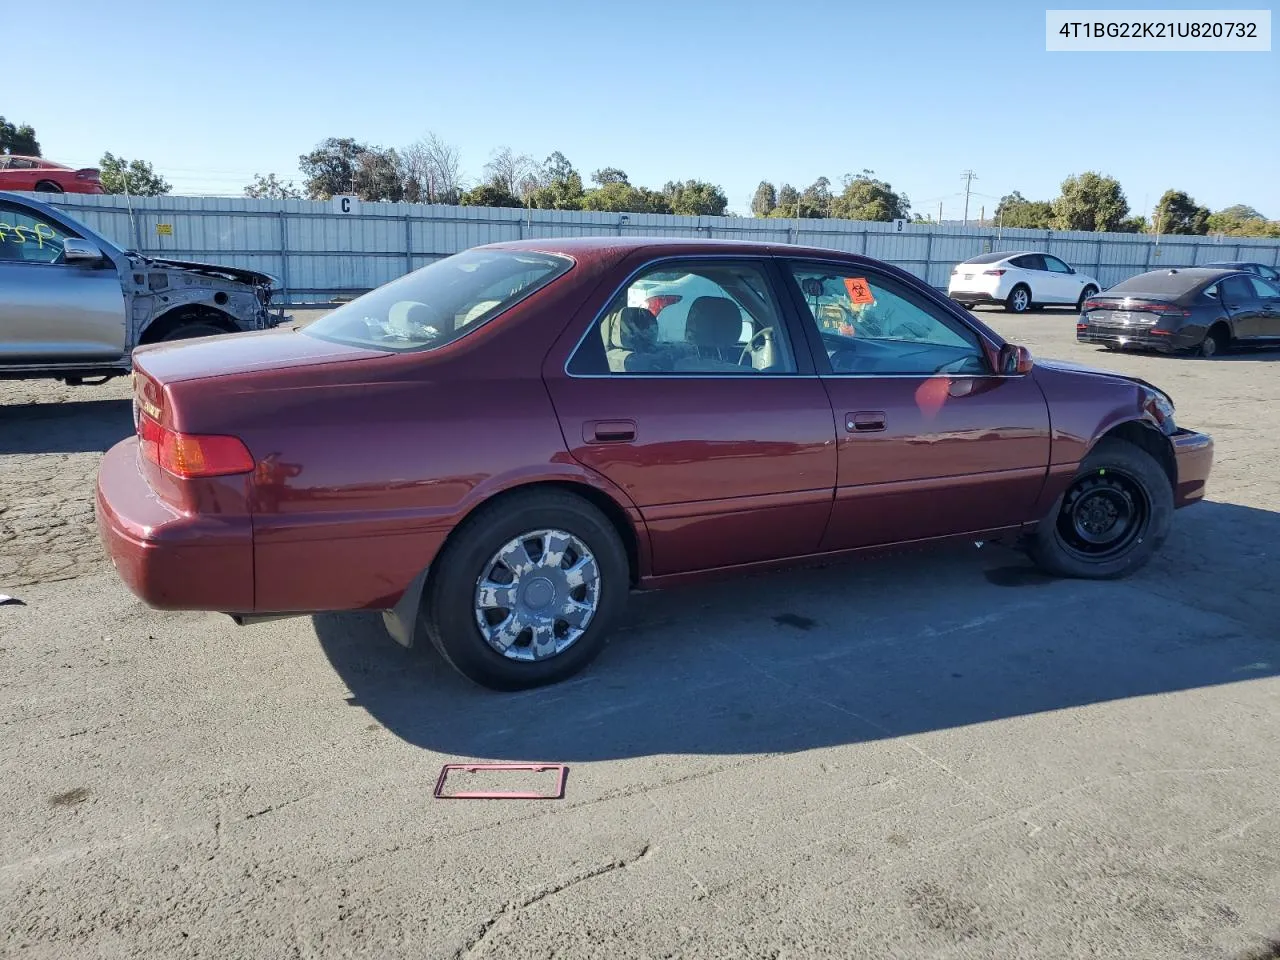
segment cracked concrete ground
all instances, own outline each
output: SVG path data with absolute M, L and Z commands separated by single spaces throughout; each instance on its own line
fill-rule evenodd
M 1170 390 L 1184 422 L 1215 433 L 1218 458 L 1208 503 L 1180 512 L 1163 554 L 1133 579 L 1108 584 L 1044 580 L 1000 548 L 907 555 L 635 597 L 626 626 L 588 674 L 553 689 L 503 696 L 470 687 L 429 654 L 400 651 L 371 616 L 325 616 L 238 628 L 216 615 L 152 612 L 131 598 L 106 568 L 91 523 L 91 481 L 100 451 L 130 430 L 126 384 L 74 389 L 43 383 L 0 383 L 0 589 L 27 604 L 0 607 L 0 926 L 6 957 L 563 957 L 1243 958 L 1275 955 L 1268 939 L 1280 935 L 1280 597 L 1275 588 L 1280 522 L 1280 353 L 1208 361 L 1100 354 L 1074 344 L 1072 315 L 1053 311 L 1021 318 L 979 314 L 1037 352 L 1135 372 Z M 430 798 L 441 764 L 465 758 L 569 763 L 568 795 L 561 801 L 437 801 Z

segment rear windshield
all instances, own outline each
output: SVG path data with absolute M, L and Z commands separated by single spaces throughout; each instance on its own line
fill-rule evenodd
M 1007 252 L 1000 252 L 998 253 L 989 253 L 977 256 L 964 261 L 964 263 L 981 264 L 997 262 L 1013 255 Z
M 431 350 L 460 338 L 567 271 L 573 264 L 568 258 L 543 253 L 476 249 L 442 259 L 374 290 L 337 309 L 304 328 L 303 333 L 334 342 L 395 352 Z
M 1181 272 L 1158 271 L 1138 275 L 1127 279 L 1111 287 L 1106 291 L 1106 295 L 1130 293 L 1156 294 L 1167 297 L 1172 296 L 1176 297 L 1189 292 L 1214 278 L 1203 274 L 1192 274 Z

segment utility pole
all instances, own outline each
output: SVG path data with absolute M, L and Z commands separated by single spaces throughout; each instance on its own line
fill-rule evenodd
M 943 208 L 943 204 L 940 200 L 939 204 L 938 221 L 939 226 L 942 221 Z
M 964 213 L 963 218 L 965 227 L 967 226 L 968 218 L 968 213 L 971 185 L 972 181 L 978 178 L 976 174 L 970 169 L 961 174 L 966 183 L 965 190 Z
M 985 226 L 985 205 L 982 205 L 980 208 L 979 226 Z

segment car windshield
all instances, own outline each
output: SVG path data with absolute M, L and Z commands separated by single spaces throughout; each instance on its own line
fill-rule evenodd
M 573 262 L 564 257 L 542 253 L 493 250 L 471 250 L 435 262 L 360 297 L 304 328 L 303 333 L 330 341 L 394 352 L 430 350 L 459 339 L 570 269 Z

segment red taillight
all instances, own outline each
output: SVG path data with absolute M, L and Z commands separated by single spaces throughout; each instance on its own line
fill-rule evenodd
M 1087 329 L 1087 323 L 1077 323 L 1076 326 L 1077 332 L 1086 331 Z
M 185 479 L 231 475 L 251 472 L 256 467 L 252 456 L 242 441 L 233 436 L 182 434 L 163 426 L 148 416 L 142 415 L 139 419 L 139 435 L 142 452 L 145 457 L 168 472 Z
M 1134 301 L 1123 304 L 1120 309 L 1138 312 L 1154 313 L 1162 316 L 1175 317 L 1186 317 L 1190 315 L 1189 311 L 1172 304 L 1161 302 L 1148 302 Z
M 1086 311 L 1094 309 L 1105 309 L 1110 305 L 1106 302 L 1092 299 L 1087 299 L 1083 306 L 1083 310 Z
M 87 168 L 75 172 L 74 178 L 77 180 L 83 180 L 100 181 L 100 171 L 95 168 Z
M 1004 275 L 1007 271 L 1004 269 L 992 269 L 983 271 L 983 275 L 998 276 Z
M 655 317 L 664 309 L 682 300 L 682 295 L 656 295 L 648 298 L 645 302 L 646 309 Z

